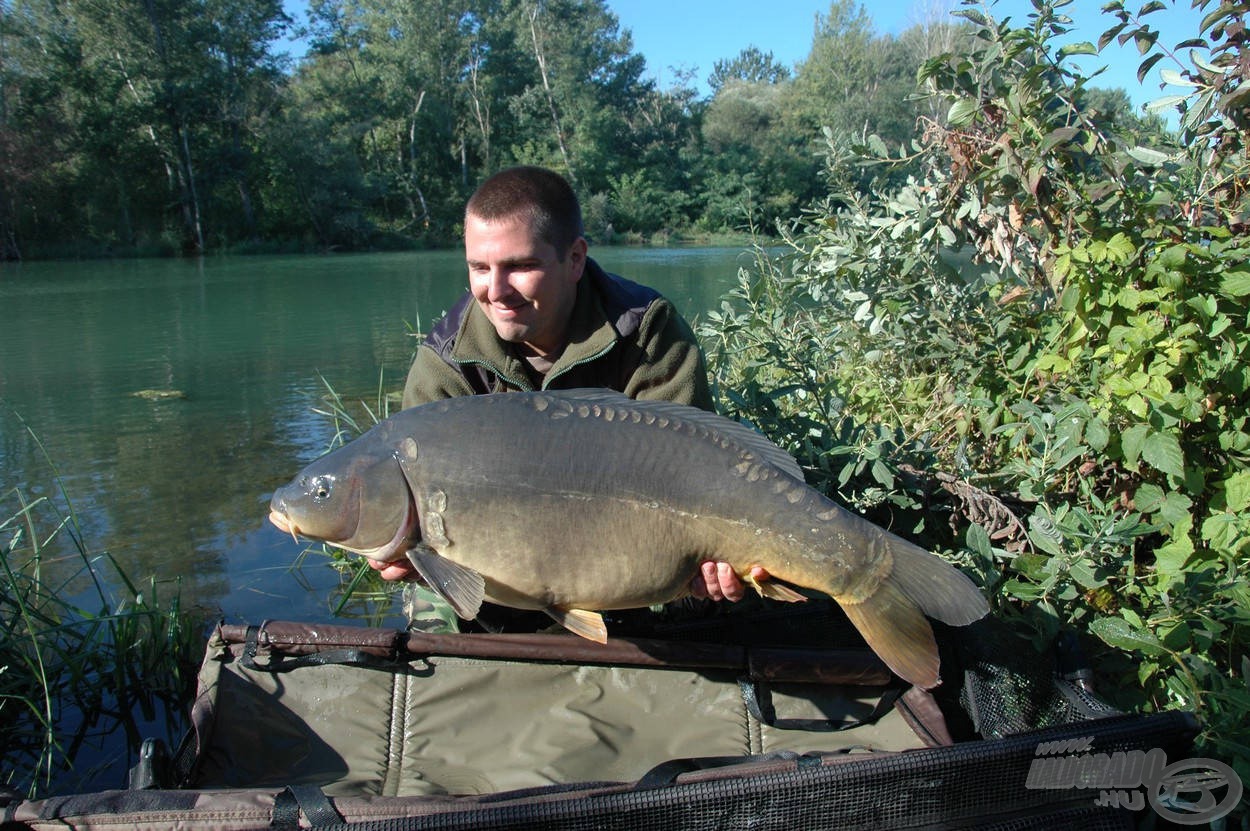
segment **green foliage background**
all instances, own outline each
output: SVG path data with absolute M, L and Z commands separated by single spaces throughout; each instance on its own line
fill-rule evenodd
M 829 131 L 826 171 L 830 195 L 787 235 L 788 255 L 776 259 L 762 250 L 736 290 L 702 326 L 725 409 L 753 422 L 801 459 L 812 481 L 878 521 L 948 554 L 979 580 L 1001 615 L 1044 647 L 1062 629 L 1074 629 L 1093 654 L 1101 693 L 1131 710 L 1188 708 L 1204 721 L 1203 754 L 1232 762 L 1244 780 L 1250 777 L 1250 657 L 1249 519 L 1250 495 L 1250 162 L 1246 154 L 1250 76 L 1240 11 L 1211 2 L 1199 33 L 1172 49 L 1149 24 L 1158 2 L 1134 9 L 1112 2 L 1102 41 L 1055 49 L 1054 40 L 1069 28 L 1060 3 L 1038 2 L 1026 26 L 998 24 L 974 3 L 958 13 L 973 27 L 970 47 L 931 58 L 919 72 L 926 101 L 941 105 L 918 138 L 894 147 L 876 135 L 852 143 Z M 1067 59 L 1115 40 L 1137 42 L 1146 69 L 1166 60 L 1168 78 L 1190 91 L 1157 104 L 1179 109 L 1181 131 L 1176 137 L 1114 116 Z M 874 175 L 881 188 L 856 186 Z M 906 181 L 888 186 L 901 168 Z
M 588 231 L 596 242 L 741 232 L 749 216 L 768 226 L 818 199 L 821 127 L 875 132 L 897 142 L 911 137 L 918 105 L 908 100 L 920 63 L 952 38 L 957 27 L 940 17 L 897 36 L 876 34 L 856 0 L 832 0 L 813 35 L 811 53 L 793 72 L 754 48 L 718 62 L 710 74 L 715 93 L 705 98 L 690 73 L 675 72 L 666 88 L 644 77 L 645 60 L 603 0 L 309 0 L 307 20 L 292 20 L 276 0 L 0 0 L 0 259 L 221 252 L 362 250 L 456 244 L 464 199 L 485 176 L 512 163 L 548 164 L 573 180 L 588 209 Z M 294 59 L 283 51 L 289 35 L 300 35 L 308 53 Z

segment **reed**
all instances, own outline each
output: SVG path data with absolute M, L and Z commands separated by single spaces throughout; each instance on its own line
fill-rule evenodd
M 24 425 L 52 467 L 53 496 L 35 496 L 15 486 L 0 495 L 0 781 L 34 798 L 73 789 L 98 777 L 104 786 L 123 787 L 125 771 L 119 768 L 133 760 L 146 731 L 163 727 L 169 740 L 183 733 L 203 642 L 202 621 L 182 607 L 178 585 L 166 599 L 154 579 L 137 584 L 107 552 L 90 550 L 60 477 L 37 437 Z
M 316 543 L 305 548 L 291 565 L 297 575 L 310 556 L 323 559 L 340 574 L 340 582 L 331 599 L 331 616 L 364 620 L 370 625 L 381 625 L 394 608 L 396 595 L 403 587 L 386 583 L 368 565 L 363 558 L 322 543 Z M 335 431 L 325 452 L 330 452 L 356 438 L 390 415 L 398 405 L 395 394 L 387 392 L 384 373 L 380 368 L 372 404 L 362 398 L 347 399 L 323 376 L 319 376 L 325 391 L 311 409 L 329 420 Z

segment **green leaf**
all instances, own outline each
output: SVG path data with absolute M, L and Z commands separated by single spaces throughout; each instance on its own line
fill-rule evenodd
M 1127 150 L 1127 154 L 1135 160 L 1146 166 L 1158 166 L 1167 161 L 1170 157 L 1168 154 L 1146 147 L 1138 145 Z
M 1163 432 L 1155 432 L 1145 439 L 1141 449 L 1142 459 L 1159 471 L 1181 479 L 1184 475 L 1184 457 L 1182 449 L 1175 435 Z
M 1110 436 L 1110 432 L 1107 425 L 1102 419 L 1095 417 L 1089 420 L 1085 426 L 1085 441 L 1090 448 L 1096 452 L 1100 452 L 1104 450 L 1109 442 Z
M 876 481 L 888 489 L 893 489 L 895 484 L 895 480 L 892 472 L 888 466 L 879 459 L 872 464 L 872 475 Z
M 974 521 L 968 528 L 965 537 L 968 548 L 975 552 L 981 559 L 988 562 L 993 560 L 993 554 L 991 541 L 984 527 Z
M 1168 493 L 1159 507 L 1157 521 L 1164 526 L 1175 526 L 1184 521 L 1190 521 L 1190 512 L 1193 506 L 1192 500 L 1184 494 L 1176 491 Z
M 1209 517 L 1203 522 L 1201 533 L 1204 540 L 1215 550 L 1230 555 L 1237 555 L 1239 549 L 1244 543 L 1238 521 L 1236 517 L 1227 513 L 1220 513 Z
M 1061 47 L 1057 52 L 1057 56 L 1062 59 L 1072 55 L 1094 55 L 1098 54 L 1098 49 L 1092 42 L 1080 42 Z
M 1051 559 L 1043 555 L 1031 554 L 1018 554 L 1011 562 L 1011 568 L 1020 574 L 1030 579 L 1038 581 L 1044 580 L 1048 575 L 1046 568 Z
M 1108 581 L 1104 578 L 1098 578 L 1093 567 L 1089 562 L 1083 560 L 1075 563 L 1069 568 L 1069 574 L 1077 583 L 1081 588 L 1086 590 L 1096 588 L 1105 585 Z
M 1201 86 L 1201 84 L 1185 77 L 1175 70 L 1165 68 L 1160 71 L 1160 78 L 1163 83 L 1172 85 L 1192 87 L 1196 88 Z
M 1147 630 L 1134 628 L 1129 622 L 1119 617 L 1104 617 L 1096 619 L 1090 623 L 1089 629 L 1108 645 L 1128 651 L 1134 651 L 1153 656 L 1163 655 L 1166 650 L 1156 637 Z
M 1242 297 L 1250 294 L 1250 272 L 1242 271 L 1234 271 L 1223 274 L 1220 284 L 1220 293 L 1230 297 Z
M 1143 55 L 1150 51 L 1153 47 L 1158 38 L 1158 32 L 1145 29 L 1139 29 L 1134 35 L 1134 40 L 1137 46 L 1139 53 Z
M 1237 513 L 1244 511 L 1250 504 L 1250 472 L 1243 471 L 1232 475 L 1224 482 L 1225 510 Z
M 1103 33 L 1100 37 L 1098 43 L 1099 52 L 1124 29 L 1128 25 L 1122 22 Z
M 1064 553 L 1062 545 L 1063 539 L 1062 535 L 1048 517 L 1038 514 L 1032 514 L 1029 519 L 1029 530 L 1030 538 L 1036 548 L 1055 557 L 1062 557 Z
M 1164 56 L 1161 52 L 1149 57 L 1140 64 L 1137 73 L 1137 78 L 1139 83 L 1143 82 L 1145 77 L 1153 66 L 1159 62 Z
M 1150 431 L 1149 425 L 1144 424 L 1136 424 L 1121 432 L 1121 448 L 1124 459 L 1131 466 L 1136 466 L 1141 454 L 1143 445 Z
M 1155 113 L 1165 109 L 1174 108 L 1188 100 L 1190 96 L 1184 95 L 1171 95 L 1152 100 L 1145 105 L 1145 108 L 1148 112 Z
M 1012 579 L 1003 582 L 1002 590 L 1009 596 L 1028 601 L 1032 601 L 1042 597 L 1045 593 L 1043 588 L 1039 586 Z
M 1174 579 L 1180 576 L 1186 563 L 1194 552 L 1194 546 L 1190 534 L 1192 527 L 1192 519 L 1187 515 L 1171 528 L 1169 542 L 1155 550 L 1155 564 L 1157 573 L 1166 580 Z
M 982 13 L 974 9 L 959 9 L 951 12 L 951 16 L 964 18 L 979 26 L 989 26 L 991 21 Z
M 1145 483 L 1138 487 L 1133 498 L 1134 506 L 1137 510 L 1147 514 L 1152 513 L 1160 509 L 1163 503 L 1164 495 L 1162 488 L 1153 484 Z
M 1127 262 L 1136 252 L 1136 246 L 1128 236 L 1122 232 L 1118 232 L 1107 242 L 1107 249 L 1109 254 L 1114 254 L 1119 262 Z
M 1170 270 L 1175 270 L 1181 268 L 1185 263 L 1188 258 L 1189 248 L 1185 245 L 1180 244 L 1169 246 L 1161 251 L 1156 258 L 1156 262 L 1165 269 Z
M 971 122 L 973 118 L 980 109 L 980 105 L 977 101 L 965 98 L 955 102 L 951 107 L 948 113 L 947 119 L 949 124 L 956 126 L 962 126 Z
M 1204 32 L 1210 28 L 1226 16 L 1230 16 L 1235 13 L 1235 8 L 1221 3 L 1217 5 L 1216 9 L 1204 17 L 1199 25 L 1199 31 Z

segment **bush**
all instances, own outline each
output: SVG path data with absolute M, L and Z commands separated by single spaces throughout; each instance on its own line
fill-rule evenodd
M 1209 57 L 1169 70 L 1191 93 L 1159 103 L 1179 110 L 1181 134 L 1168 135 L 1153 121 L 1101 114 L 1069 56 L 1097 51 L 1092 43 L 1053 48 L 1068 24 L 1051 3 L 1039 2 L 1023 29 L 997 23 L 973 5 L 960 13 L 976 30 L 972 49 L 930 60 L 919 72 L 926 94 L 941 101 L 947 117 L 925 123 L 922 137 L 892 153 L 875 136 L 855 145 L 829 135 L 829 195 L 788 238 L 789 255 L 777 260 L 763 255 L 702 329 L 724 409 L 751 420 L 799 457 L 814 483 L 892 528 L 948 553 L 982 583 L 1000 615 L 1045 645 L 1062 629 L 1076 629 L 1095 653 L 1102 691 L 1123 708 L 1192 710 L 1204 721 L 1203 754 L 1231 760 L 1243 779 L 1250 778 L 1250 745 L 1243 722 L 1250 707 L 1250 591 L 1247 587 L 1250 491 L 1250 166 L 1245 155 L 1250 69 L 1234 13 L 1222 6 L 1207 16 L 1194 46 L 1209 46 Z M 1181 53 L 1163 50 L 1148 23 L 1153 3 L 1134 13 L 1113 2 L 1103 42 L 1134 39 L 1143 50 L 1143 72 Z M 913 170 L 905 185 L 865 194 L 851 186 L 865 167 L 898 168 Z

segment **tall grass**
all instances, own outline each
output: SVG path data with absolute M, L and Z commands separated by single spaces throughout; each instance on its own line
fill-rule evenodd
M 394 606 L 395 595 L 404 587 L 384 582 L 362 557 L 324 543 L 316 543 L 305 548 L 291 566 L 297 574 L 309 556 L 324 558 L 339 573 L 341 582 L 332 599 L 331 615 L 365 620 L 371 625 L 381 625 Z M 346 400 L 324 376 L 319 376 L 325 391 L 317 403 L 312 406 L 312 411 L 327 418 L 335 429 L 326 451 L 330 452 L 358 437 L 399 408 L 397 394 L 387 392 L 383 370 L 380 370 L 372 404 L 362 399 Z
M 36 798 L 99 780 L 100 786 L 125 786 L 123 764 L 133 759 L 146 731 L 163 727 L 171 740 L 183 731 L 203 642 L 201 622 L 182 608 L 177 586 L 169 598 L 160 597 L 155 579 L 138 585 L 107 552 L 90 551 L 70 501 L 50 460 L 55 496 L 34 496 L 16 487 L 0 493 L 0 782 Z M 47 460 L 38 438 L 26 428 Z

